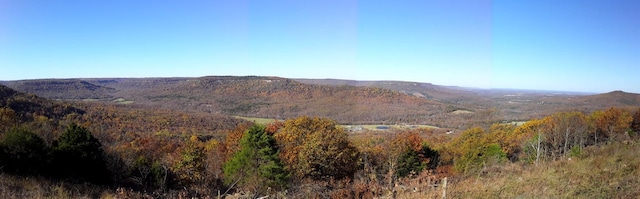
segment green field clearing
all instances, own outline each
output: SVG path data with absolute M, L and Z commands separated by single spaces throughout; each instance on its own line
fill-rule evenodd
M 101 99 L 88 98 L 86 99 L 81 99 L 81 101 L 87 102 L 91 102 L 100 101 Z
M 134 101 L 123 99 L 125 98 L 118 98 L 111 101 L 114 102 L 118 104 L 130 104 L 134 102 Z
M 378 131 L 391 130 L 397 130 L 416 129 L 429 128 L 434 129 L 438 129 L 439 127 L 428 125 L 387 125 L 375 124 L 372 124 L 368 125 L 339 125 L 342 127 L 346 129 L 355 129 L 357 132 L 357 129 L 361 128 L 364 130 Z M 381 127 L 382 129 L 378 128 Z
M 392 125 L 372 124 L 366 125 L 339 125 L 339 127 L 349 130 L 355 131 L 364 130 L 378 131 L 391 130 L 419 129 L 424 128 L 438 129 L 439 127 L 428 125 Z M 254 117 L 232 116 L 235 118 L 241 119 L 253 122 L 259 124 L 267 124 L 271 123 L 275 121 L 274 119 Z M 377 127 L 388 127 L 388 129 L 380 129 Z
M 505 124 L 517 126 L 520 126 L 526 123 L 528 121 L 515 121 L 511 122 L 503 122 L 500 124 Z
M 241 119 L 253 122 L 259 124 L 267 124 L 271 123 L 275 121 L 275 119 L 264 118 L 252 117 L 234 116 L 232 117 L 236 118 Z

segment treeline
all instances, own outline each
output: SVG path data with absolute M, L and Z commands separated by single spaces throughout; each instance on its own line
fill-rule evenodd
M 0 85 L 0 125 L 3 127 L 9 127 L 15 124 L 20 123 L 30 122 L 38 119 L 39 116 L 43 116 L 49 118 L 62 118 L 67 115 L 72 114 L 85 114 L 83 110 L 73 107 L 68 103 L 52 101 L 32 94 L 26 94 L 18 92 L 3 85 Z M 0 129 L 4 131 L 8 129 Z
M 85 128 L 72 124 L 50 145 L 46 144 L 42 138 L 33 132 L 17 128 L 3 134 L 0 140 L 0 165 L 3 172 L 12 173 L 22 175 L 37 175 L 73 181 L 75 182 L 84 181 L 99 184 L 104 184 L 108 183 L 111 176 L 108 172 L 101 143 Z
M 98 85 L 79 79 L 51 79 L 49 80 L 25 80 L 21 81 L 7 82 L 7 85 L 17 90 L 27 93 L 32 93 L 42 97 L 45 97 L 49 99 L 61 99 L 65 100 L 74 99 L 78 100 L 83 99 L 109 99 L 114 97 L 110 94 L 116 93 L 116 89 Z
M 408 132 L 397 135 L 390 142 L 390 147 L 383 149 L 375 148 L 385 145 L 381 140 L 364 143 L 353 143 L 345 132 L 333 119 L 300 117 L 295 119 L 274 123 L 266 126 L 242 124 L 233 130 L 228 131 L 225 139 L 208 138 L 194 135 L 181 140 L 161 133 L 137 138 L 129 142 L 118 142 L 112 145 L 104 145 L 86 128 L 72 124 L 59 136 L 55 138 L 52 144 L 47 144 L 39 134 L 17 127 L 1 134 L 0 144 L 2 172 L 18 175 L 38 176 L 78 183 L 86 182 L 116 188 L 121 186 L 138 194 L 147 193 L 165 197 L 172 192 L 187 190 L 186 196 L 199 196 L 232 193 L 250 194 L 256 196 L 282 194 L 295 198 L 306 197 L 372 197 L 386 194 L 398 178 L 413 175 L 427 168 L 435 168 L 438 154 L 426 145 L 417 132 Z
M 84 121 L 81 127 L 72 123 L 48 142 L 42 135 L 47 135 L 46 128 L 23 128 L 32 122 L 16 126 L 5 122 L 0 135 L 0 165 L 3 173 L 31 176 L 41 176 L 62 181 L 85 182 L 128 190 L 122 193 L 131 197 L 200 197 L 235 193 L 254 197 L 268 195 L 276 197 L 307 198 L 368 198 L 394 195 L 403 185 L 420 186 L 424 188 L 414 190 L 427 190 L 442 177 L 467 176 L 489 171 L 491 167 L 512 162 L 530 164 L 578 157 L 585 147 L 616 142 L 637 142 L 640 130 L 640 109 L 634 113 L 624 109 L 611 108 L 587 114 L 580 112 L 562 112 L 539 119 L 529 121 L 519 126 L 508 124 L 495 124 L 488 129 L 472 128 L 449 140 L 438 137 L 424 137 L 433 134 L 428 128 L 381 134 L 350 135 L 333 120 L 325 118 L 300 117 L 263 126 L 240 123 L 233 129 L 222 132 L 223 136 L 194 132 L 185 132 L 175 137 L 174 129 L 156 132 L 122 133 L 105 134 L 100 128 L 117 128 L 113 126 L 94 127 L 98 123 L 86 121 L 83 115 L 66 117 L 72 121 Z M 122 113 L 112 115 L 118 119 Z
M 543 118 L 529 121 L 520 126 L 509 124 L 494 124 L 487 130 L 480 128 L 472 128 L 465 131 L 458 137 L 438 148 L 442 155 L 441 164 L 446 165 L 453 165 L 454 170 L 459 173 L 475 173 L 498 163 L 507 162 L 523 162 L 536 164 L 542 161 L 551 161 L 569 158 L 578 156 L 585 147 L 615 142 L 630 142 L 638 139 L 640 130 L 640 109 L 632 115 L 629 111 L 612 107 L 603 111 L 596 111 L 590 114 L 579 112 L 560 112 Z
M 134 138 L 152 133 L 170 134 L 179 137 L 188 137 L 191 135 L 210 137 L 224 137 L 225 131 L 232 129 L 239 125 L 249 123 L 247 121 L 220 114 L 216 114 L 195 112 L 184 112 L 171 110 L 151 108 L 138 105 L 113 105 L 98 103 L 78 103 L 77 106 L 86 111 L 86 114 L 74 114 L 66 117 L 71 121 L 76 121 L 84 126 L 97 133 L 110 137 L 109 135 L 121 135 L 122 137 L 114 137 L 113 143 L 121 140 L 132 141 L 123 137 Z

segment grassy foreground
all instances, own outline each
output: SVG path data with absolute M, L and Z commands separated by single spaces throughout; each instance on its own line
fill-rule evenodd
M 576 157 L 569 159 L 548 162 L 537 165 L 525 165 L 517 163 L 513 163 L 485 168 L 482 172 L 475 175 L 465 176 L 451 176 L 449 181 L 446 194 L 447 198 L 636 198 L 640 195 L 640 191 L 637 187 L 640 182 L 640 160 L 637 156 L 640 152 L 640 143 L 613 143 L 608 145 L 587 147 Z M 190 194 L 177 192 L 154 194 L 136 192 L 119 188 L 101 187 L 89 184 L 73 184 L 51 181 L 47 179 L 36 177 L 19 177 L 0 173 L 0 198 L 114 198 L 175 197 L 186 196 Z M 441 188 L 435 188 L 427 191 L 402 191 L 397 193 L 397 198 L 441 198 Z
M 475 176 L 469 176 L 453 181 L 450 185 L 447 196 L 454 198 L 637 198 L 640 194 L 640 190 L 637 186 L 640 182 L 640 160 L 638 156 L 640 149 L 640 143 L 613 143 L 609 145 L 586 147 L 578 157 L 534 165 L 511 164 L 484 169 L 482 173 Z

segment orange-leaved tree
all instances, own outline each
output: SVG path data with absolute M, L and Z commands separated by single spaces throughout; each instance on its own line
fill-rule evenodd
M 550 118 L 544 118 L 542 119 L 537 119 L 531 120 L 518 127 L 514 131 L 514 137 L 510 138 L 518 142 L 518 141 L 522 143 L 522 153 L 518 154 L 518 159 L 528 162 L 537 164 L 540 160 L 544 158 L 545 150 L 545 145 L 542 143 L 545 139 L 545 135 L 548 130 L 547 125 L 546 125 Z
M 246 124 L 240 124 L 233 129 L 226 132 L 226 136 L 225 140 L 223 144 L 218 145 L 219 154 L 224 154 L 224 161 L 226 161 L 230 159 L 241 147 L 240 146 L 240 141 L 245 133 L 245 131 L 249 129 L 250 126 Z
M 602 137 L 609 140 L 617 140 L 622 139 L 622 137 L 628 138 L 627 130 L 628 130 L 630 126 L 633 119 L 629 113 L 630 112 L 612 107 L 604 111 L 597 111 L 592 114 L 592 117 L 595 123 L 596 128 L 597 126 L 596 132 L 602 134 Z M 599 137 L 597 133 L 595 139 L 597 145 Z
M 632 129 L 635 133 L 637 137 L 639 133 L 640 135 L 640 108 L 637 110 L 636 110 L 635 114 L 634 114 L 631 126 Z
M 587 116 L 580 112 L 574 112 L 560 112 L 547 117 L 548 119 L 546 123 L 548 129 L 545 142 L 548 147 L 548 151 L 551 158 L 556 159 L 563 157 L 568 153 L 570 149 L 581 149 L 589 135 L 588 132 L 589 126 Z
M 338 127 L 336 122 L 327 118 L 314 118 L 303 116 L 295 119 L 286 120 L 281 128 L 274 136 L 280 149 L 280 155 L 281 159 L 288 169 L 293 175 L 293 177 L 299 180 L 306 179 L 320 180 L 339 179 L 352 176 L 358 168 L 358 162 L 359 152 L 349 140 L 346 133 L 343 129 Z

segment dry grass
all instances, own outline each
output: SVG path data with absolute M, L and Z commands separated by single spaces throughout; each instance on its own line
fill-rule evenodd
M 454 176 L 448 178 L 447 198 L 637 198 L 640 194 L 640 189 L 636 189 L 640 181 L 640 158 L 636 158 L 640 151 L 640 143 L 613 143 L 608 145 L 588 147 L 576 158 L 532 165 L 514 163 L 486 168 L 480 173 L 470 176 Z M 157 198 L 204 197 L 198 194 L 194 195 L 186 192 L 172 191 L 165 193 L 154 193 L 148 194 L 122 189 L 116 189 L 86 184 L 75 184 L 53 181 L 43 178 L 14 176 L 0 173 L 0 198 Z M 425 184 L 425 179 L 415 182 L 415 180 L 403 182 L 394 188 L 396 198 L 442 198 L 441 177 L 436 177 Z M 356 197 L 354 193 L 366 193 L 373 190 L 370 185 L 360 184 L 347 189 L 346 195 L 341 192 L 334 192 L 338 195 Z M 393 194 L 389 193 L 359 196 L 366 198 L 372 197 L 393 198 Z M 296 193 L 288 193 L 285 197 L 296 198 Z
M 596 146 L 585 149 L 581 157 L 536 165 L 528 165 L 512 164 L 485 169 L 479 175 L 465 177 L 449 184 L 448 195 L 454 198 L 634 198 L 640 195 L 640 189 L 636 188 L 640 180 L 636 177 L 640 175 L 640 159 L 636 157 L 640 149 L 640 144 L 636 143 L 625 144 L 615 143 L 604 146 Z
M 38 177 L 29 177 L 13 176 L 5 174 L 0 174 L 0 198 L 80 198 L 111 198 L 107 196 L 114 194 L 108 193 L 108 189 L 90 184 L 72 184 L 61 182 L 54 182 L 44 178 Z
M 234 118 L 246 120 L 252 122 L 259 124 L 263 124 L 264 125 L 272 123 L 276 121 L 275 119 L 266 118 L 252 117 L 234 116 L 233 116 Z
M 458 115 L 461 114 L 473 114 L 474 112 L 466 110 L 456 110 L 450 113 Z
M 28 198 L 41 199 L 48 198 L 75 199 L 92 198 L 115 199 L 164 198 L 216 198 L 216 195 L 211 196 L 186 190 L 171 190 L 164 192 L 151 192 L 151 193 L 135 191 L 130 189 L 105 187 L 86 183 L 80 184 L 69 183 L 38 177 L 26 177 L 9 175 L 0 173 L 0 198 L 5 199 L 19 199 Z

